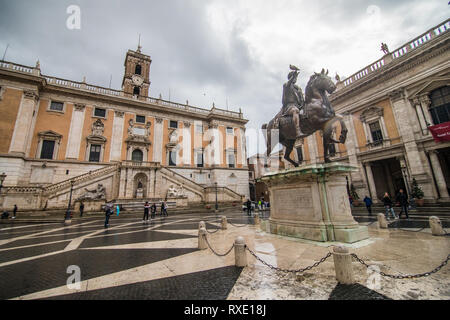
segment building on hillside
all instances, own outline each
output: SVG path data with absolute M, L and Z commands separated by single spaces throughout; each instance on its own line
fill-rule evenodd
M 215 201 L 216 188 L 220 202 L 241 200 L 249 195 L 248 171 L 246 157 L 245 125 L 249 121 L 244 118 L 242 112 L 227 111 L 214 106 L 210 110 L 194 107 L 186 103 L 176 103 L 149 96 L 151 57 L 142 53 L 140 46 L 137 51 L 129 50 L 125 56 L 122 90 L 115 90 L 88 84 L 85 79 L 80 82 L 58 78 L 41 74 L 39 61 L 34 68 L 4 61 L 0 61 L 0 172 L 7 174 L 1 190 L 0 205 L 7 209 L 16 204 L 22 209 L 62 208 L 67 207 L 71 192 L 74 200 L 96 198 L 101 202 L 106 200 L 124 204 L 139 199 L 161 200 L 166 199 L 173 205 L 184 205 Z
M 423 191 L 425 202 L 431 203 L 442 202 L 449 202 L 450 178 L 450 20 L 447 20 L 394 50 L 390 52 L 345 79 L 337 78 L 337 89 L 330 97 L 330 101 L 337 113 L 344 115 L 346 125 L 349 131 L 346 143 L 332 145 L 334 155 L 333 160 L 347 162 L 358 167 L 358 171 L 348 177 L 360 198 L 369 195 L 378 203 L 385 192 L 395 195 L 401 188 L 410 193 L 412 182 L 414 178 Z M 303 154 L 303 159 L 305 164 L 323 162 L 323 149 L 321 145 L 321 132 L 305 139 L 305 144 L 290 155 Z M 336 138 L 341 134 L 339 125 L 335 131 Z

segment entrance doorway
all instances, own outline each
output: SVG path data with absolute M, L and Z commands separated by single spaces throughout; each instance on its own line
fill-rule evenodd
M 373 174 L 376 190 L 376 196 L 380 201 L 383 197 L 385 192 L 388 192 L 392 200 L 396 195 L 402 188 L 407 195 L 408 192 L 408 188 L 406 188 L 405 180 L 403 176 L 400 164 L 400 161 L 394 158 L 387 159 L 371 162 L 372 174 Z M 374 192 L 372 189 L 372 193 Z
M 444 177 L 447 189 L 450 195 L 450 148 L 444 148 L 442 149 L 438 149 L 438 157 L 441 167 L 442 172 Z

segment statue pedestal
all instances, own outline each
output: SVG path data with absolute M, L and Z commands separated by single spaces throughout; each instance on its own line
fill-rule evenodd
M 323 242 L 330 242 L 334 241 L 346 243 L 352 243 L 369 238 L 367 226 L 360 226 L 353 218 L 347 193 L 346 175 L 358 168 L 342 163 L 331 163 L 329 164 L 317 164 L 305 166 L 276 173 L 265 174 L 260 180 L 267 185 L 270 193 L 271 215 L 269 220 L 261 222 L 261 228 L 267 232 L 275 234 Z
M 144 196 L 143 189 L 139 188 L 138 188 L 136 192 L 136 198 L 144 198 Z
M 167 201 L 170 202 L 175 202 L 177 208 L 183 207 L 187 207 L 188 205 L 188 198 L 185 196 L 178 196 L 176 197 L 167 197 Z
M 82 201 L 85 207 L 84 208 L 84 212 L 96 212 L 103 211 L 102 206 L 106 203 L 105 199 L 90 199 L 88 200 L 84 200 Z M 80 201 L 76 201 L 74 207 L 75 212 L 79 213 Z

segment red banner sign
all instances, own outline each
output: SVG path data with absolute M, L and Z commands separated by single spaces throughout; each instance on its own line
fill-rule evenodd
M 438 142 L 443 142 L 450 141 L 450 122 L 446 122 L 434 126 L 430 126 L 429 129 L 431 132 L 435 141 Z

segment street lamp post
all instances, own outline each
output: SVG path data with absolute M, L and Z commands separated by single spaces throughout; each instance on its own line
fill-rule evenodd
M 410 188 L 409 186 L 409 182 L 407 168 L 405 163 L 404 160 L 402 161 L 400 161 L 400 165 L 403 176 L 405 182 L 408 195 L 408 196 L 410 200 L 409 202 L 410 208 L 414 208 L 415 206 L 414 200 L 411 194 Z
M 1 195 L 1 190 L 3 186 L 3 183 L 6 178 L 7 175 L 3 172 L 4 173 L 0 174 L 0 197 Z M 1 201 L 0 203 L 1 205 Z
M 71 220 L 71 205 L 72 195 L 74 182 L 72 179 L 70 182 L 70 192 L 69 201 L 66 213 L 65 220 L 66 222 L 70 220 Z
M 213 183 L 215 184 L 215 193 L 216 197 L 215 202 L 215 211 L 217 214 L 218 210 L 218 184 L 217 182 Z

